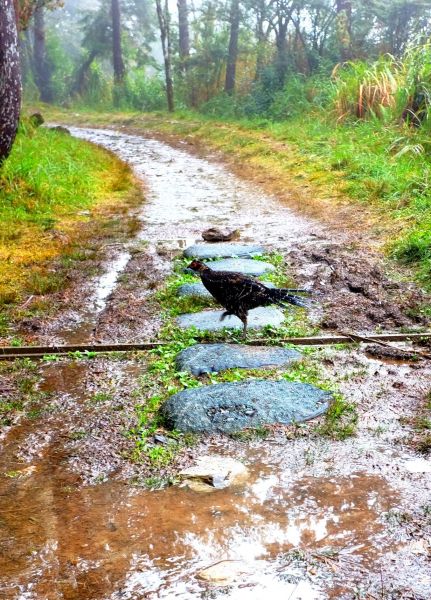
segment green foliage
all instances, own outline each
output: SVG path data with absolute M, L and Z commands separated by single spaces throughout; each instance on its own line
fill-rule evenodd
M 333 76 L 336 88 L 335 97 L 335 107 L 338 119 L 341 120 L 350 117 L 358 118 L 375 117 L 383 118 L 387 113 L 387 109 L 394 109 L 396 105 L 396 95 L 398 88 L 397 74 L 398 66 L 393 57 L 386 55 L 370 65 L 363 61 L 348 62 L 338 66 L 334 69 Z
M 68 259 L 72 259 L 77 250 L 73 247 L 73 236 L 79 237 L 77 224 L 84 220 L 80 212 L 103 203 L 107 204 L 127 195 L 132 183 L 129 169 L 114 156 L 94 146 L 68 135 L 41 127 L 35 129 L 25 118 L 21 124 L 12 152 L 0 169 L 0 220 L 2 224 L 0 232 L 0 304 L 14 303 L 24 294 L 44 295 L 55 292 L 63 288 L 66 282 L 63 272 L 48 266 L 49 262 L 60 255 L 65 256 L 68 247 L 72 251 Z M 97 220 L 97 208 L 92 218 Z
M 161 78 L 157 76 L 149 77 L 145 75 L 144 71 L 136 71 L 128 77 L 127 86 L 127 93 L 129 106 L 134 109 L 142 111 L 154 111 L 163 110 L 166 104 L 166 100 L 163 82 Z
M 54 227 L 56 213 L 90 207 L 105 186 L 100 178 L 100 173 L 110 168 L 111 158 L 105 152 L 95 152 L 93 147 L 75 138 L 43 128 L 33 129 L 24 122 L 14 145 L 11 155 L 3 164 L 0 173 L 0 217 L 3 224 L 0 240 L 4 240 L 12 233 L 9 228 L 15 229 L 17 220 L 21 226 L 25 222 L 38 223 L 44 230 Z

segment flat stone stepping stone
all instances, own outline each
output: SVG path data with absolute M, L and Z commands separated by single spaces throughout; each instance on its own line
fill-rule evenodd
M 176 324 L 183 329 L 194 327 L 201 331 L 219 331 L 225 328 L 234 329 L 243 329 L 243 324 L 239 318 L 235 316 L 228 316 L 223 321 L 219 320 L 224 310 L 219 310 L 215 311 L 204 311 L 193 313 L 180 315 L 176 320 Z M 284 322 L 285 318 L 283 312 L 277 308 L 273 307 L 259 307 L 248 312 L 248 329 L 260 329 L 267 326 L 278 327 Z
M 191 284 L 187 283 L 182 285 L 178 288 L 177 293 L 179 297 L 186 297 L 207 298 L 212 298 L 211 294 L 207 290 L 202 283 L 195 283 Z
M 188 283 L 180 286 L 177 292 L 179 297 L 185 297 L 208 298 L 212 298 L 211 294 L 207 290 L 202 283 Z M 264 282 L 268 288 L 274 288 L 275 286 L 272 282 Z
M 268 424 L 288 424 L 305 421 L 321 415 L 328 409 L 331 398 L 331 394 L 312 385 L 294 382 L 258 380 L 219 384 L 184 390 L 170 397 L 162 407 L 161 411 L 168 427 L 185 432 L 202 433 L 236 433 L 248 428 L 256 428 Z
M 184 256 L 188 258 L 204 259 L 208 259 L 220 257 L 222 258 L 239 257 L 252 257 L 256 255 L 265 253 L 265 249 L 263 246 L 251 244 L 223 243 L 215 243 L 211 244 L 196 244 L 189 247 L 184 250 Z
M 253 369 L 274 366 L 285 366 L 302 358 L 301 353 L 295 350 L 279 347 L 238 345 L 219 343 L 221 344 L 196 344 L 179 353 L 176 359 L 176 368 L 180 371 L 187 371 L 196 376 L 207 373 L 218 372 L 229 369 L 236 368 Z
M 230 271 L 242 273 L 246 275 L 257 276 L 261 276 L 275 270 L 275 268 L 272 264 L 262 261 L 243 258 L 229 258 L 210 262 L 208 266 L 217 271 Z

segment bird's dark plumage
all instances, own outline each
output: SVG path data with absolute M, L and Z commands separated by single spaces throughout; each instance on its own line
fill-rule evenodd
M 299 290 L 272 288 L 268 288 L 261 282 L 253 278 L 237 272 L 221 271 L 212 270 L 207 264 L 194 260 L 187 268 L 200 275 L 202 283 L 211 294 L 226 310 L 222 315 L 222 319 L 229 315 L 235 315 L 241 319 L 244 324 L 244 339 L 246 336 L 248 311 L 254 308 L 276 304 L 282 305 L 286 303 L 306 308 L 310 305 L 305 298 L 294 295 L 294 293 L 305 292 L 307 290 Z

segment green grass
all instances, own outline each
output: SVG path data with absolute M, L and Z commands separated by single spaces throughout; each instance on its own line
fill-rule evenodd
M 73 137 L 44 128 L 34 128 L 25 120 L 21 126 L 10 156 L 0 167 L 0 220 L 2 224 L 0 231 L 0 305 L 16 303 L 29 295 L 43 296 L 63 289 L 66 283 L 64 273 L 50 267 L 53 260 L 62 258 L 64 268 L 73 261 L 84 260 L 85 248 L 78 251 L 84 232 L 103 218 L 102 211 L 108 211 L 109 206 L 119 205 L 132 188 L 133 182 L 129 168 L 110 153 Z

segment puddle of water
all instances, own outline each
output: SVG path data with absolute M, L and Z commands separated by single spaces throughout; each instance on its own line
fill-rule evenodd
M 123 271 L 130 259 L 130 253 L 123 251 L 110 263 L 109 268 L 98 280 L 95 284 L 95 290 L 93 299 L 95 311 L 100 312 L 105 309 L 107 299 L 114 289 L 116 285 L 119 274 Z
M 76 476 L 68 471 L 64 453 L 52 443 L 41 462 L 23 478 L 11 479 L 0 476 L 2 500 L 0 522 L 3 551 L 0 557 L 1 585 L 6 598 L 122 598 L 200 598 L 207 585 L 195 577 L 199 571 L 221 560 L 241 560 L 251 567 L 251 572 L 236 579 L 232 588 L 224 592 L 229 599 L 260 598 L 264 591 L 270 591 L 274 599 L 287 597 L 316 599 L 323 598 L 317 586 L 290 572 L 288 566 L 275 559 L 293 547 L 316 552 L 324 548 L 347 551 L 364 563 L 370 562 L 385 543 L 380 516 L 396 502 L 394 494 L 381 478 L 362 474 L 336 479 L 306 477 L 289 486 L 283 485 L 280 473 L 268 465 L 251 464 L 251 482 L 243 489 L 226 489 L 202 495 L 187 489 L 174 487 L 154 493 L 114 483 L 78 488 Z M 55 376 L 50 372 L 47 387 L 56 384 Z M 73 372 L 62 379 L 66 385 Z

